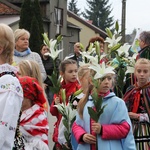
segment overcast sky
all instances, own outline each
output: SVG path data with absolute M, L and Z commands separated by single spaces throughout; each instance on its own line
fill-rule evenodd
M 130 33 L 134 30 L 132 29 L 136 29 L 140 28 L 142 30 L 150 30 L 150 0 L 126 0 L 126 32 L 128 33 Z M 112 4 L 112 8 L 113 10 L 111 14 L 114 18 L 115 20 L 119 20 L 120 25 L 121 23 L 121 18 L 122 0 L 109 0 L 109 4 Z M 86 0 L 77 0 L 77 2 L 78 8 L 79 8 L 84 11 L 84 8 L 88 8 L 86 4 L 87 3 Z

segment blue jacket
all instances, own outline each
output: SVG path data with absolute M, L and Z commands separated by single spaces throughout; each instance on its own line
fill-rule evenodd
M 103 140 L 100 135 L 96 135 L 98 136 L 98 149 L 101 150 L 136 150 L 134 138 L 133 136 L 131 122 L 129 118 L 127 109 L 125 104 L 123 100 L 117 97 L 116 96 L 112 91 L 110 94 L 103 98 L 103 105 L 107 105 L 104 109 L 104 111 L 102 115 L 101 115 L 99 119 L 99 123 L 104 124 L 117 124 L 121 123 L 125 121 L 130 125 L 130 130 L 126 138 L 118 140 Z M 79 116 L 79 114 L 77 114 L 76 119 L 76 123 L 82 127 L 84 128 L 87 133 L 90 133 L 90 117 L 88 113 L 88 107 L 93 107 L 94 105 L 92 99 L 89 99 L 84 108 L 83 115 L 83 121 Z M 78 145 L 77 150 L 90 150 L 90 145 L 85 143 L 83 143 Z

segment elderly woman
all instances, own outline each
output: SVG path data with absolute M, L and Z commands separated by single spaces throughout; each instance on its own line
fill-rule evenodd
M 23 29 L 17 29 L 17 31 L 16 29 L 14 33 L 15 39 L 15 44 L 14 59 L 14 63 L 17 64 L 21 61 L 24 60 L 31 60 L 35 61 L 39 64 L 40 68 L 40 69 L 42 76 L 43 81 L 45 80 L 47 75 L 46 74 L 41 58 L 39 54 L 35 52 L 32 52 L 29 47 L 29 42 L 30 34 L 27 30 Z
M 23 97 L 23 92 L 20 84 L 19 81 L 16 76 L 17 69 L 15 67 L 11 66 L 13 57 L 14 47 L 15 42 L 14 41 L 14 37 L 12 29 L 8 26 L 4 24 L 0 24 L 0 149 L 3 150 L 12 150 L 14 142 L 15 133 L 17 126 L 17 121 L 19 117 L 19 113 L 22 105 Z

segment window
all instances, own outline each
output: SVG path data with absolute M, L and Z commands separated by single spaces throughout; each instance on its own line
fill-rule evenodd
M 59 8 L 55 8 L 55 10 L 54 21 L 56 25 L 63 26 L 63 9 Z

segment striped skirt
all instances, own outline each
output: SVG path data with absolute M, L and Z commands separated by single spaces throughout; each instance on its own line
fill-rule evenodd
M 135 140 L 136 144 L 137 150 L 150 150 L 150 123 L 145 121 L 144 122 L 140 122 L 135 120 L 132 120 L 132 127 Z

